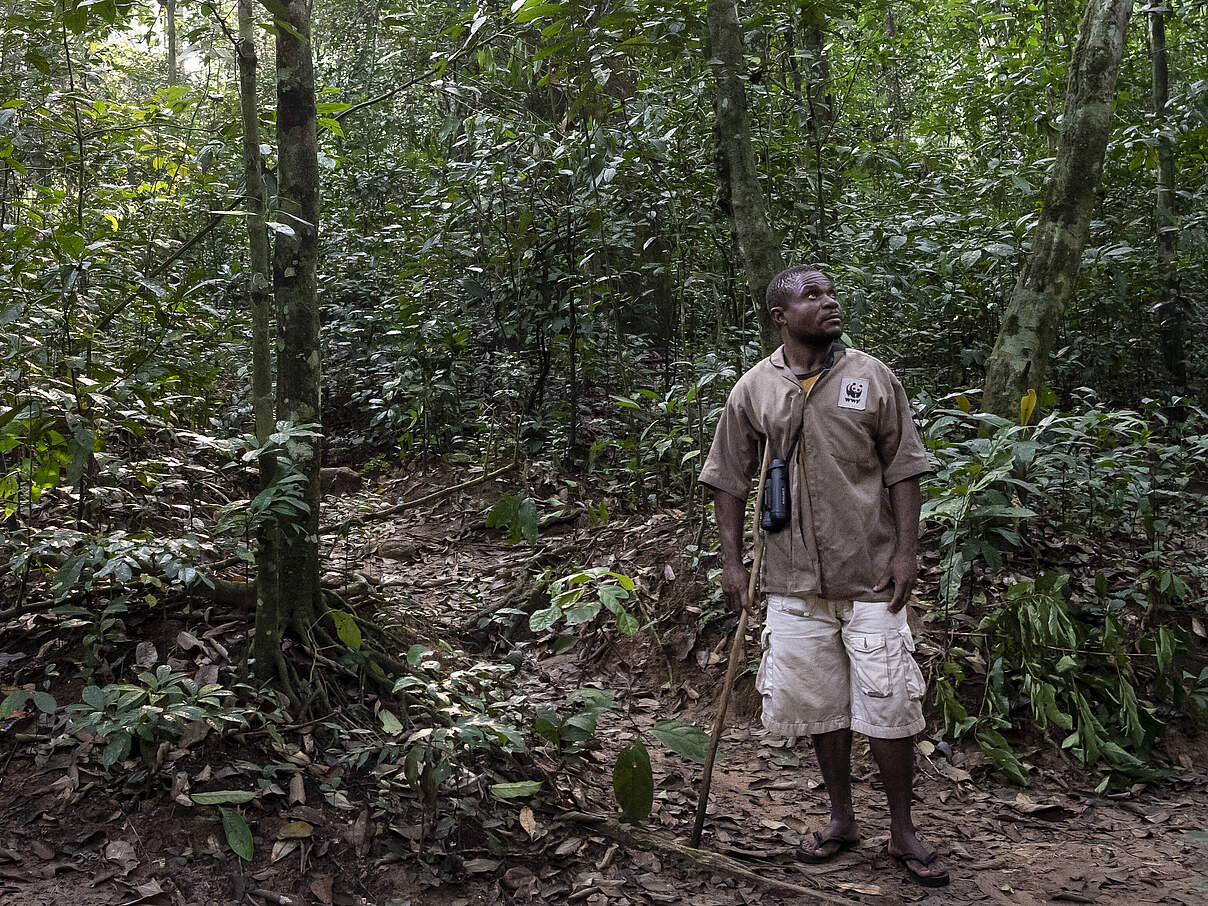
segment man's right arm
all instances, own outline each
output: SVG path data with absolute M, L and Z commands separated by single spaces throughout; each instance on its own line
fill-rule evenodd
M 743 521 L 747 502 L 718 488 L 715 493 L 714 501 L 715 515 L 719 529 L 722 566 L 721 584 L 728 607 L 736 612 L 741 609 L 753 616 L 748 590 L 749 584 L 749 572 L 743 563 Z

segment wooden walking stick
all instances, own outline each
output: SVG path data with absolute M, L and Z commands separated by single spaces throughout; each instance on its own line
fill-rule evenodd
M 705 820 L 714 764 L 725 722 L 733 685 L 743 650 L 748 611 L 742 609 L 731 645 L 727 669 L 705 763 L 694 826 L 690 838 L 690 844 L 694 849 L 699 847 Z M 763 554 L 764 536 L 760 529 L 760 524 L 764 483 L 770 460 L 770 443 L 766 441 L 759 474 L 753 523 L 754 543 L 753 563 L 748 583 L 748 601 L 753 606 Z

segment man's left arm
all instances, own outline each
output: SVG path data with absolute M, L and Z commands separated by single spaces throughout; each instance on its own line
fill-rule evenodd
M 921 497 L 919 478 L 915 476 L 898 482 L 889 487 L 890 500 L 896 526 L 897 544 L 893 555 L 874 591 L 879 592 L 893 584 L 893 595 L 888 605 L 889 612 L 896 614 L 908 603 L 916 583 L 918 574 L 918 537 Z

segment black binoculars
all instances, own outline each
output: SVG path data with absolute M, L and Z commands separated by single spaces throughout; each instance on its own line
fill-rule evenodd
M 760 526 L 765 532 L 772 533 L 778 532 L 787 525 L 791 514 L 790 505 L 788 464 L 785 460 L 773 459 L 765 477 L 761 505 Z

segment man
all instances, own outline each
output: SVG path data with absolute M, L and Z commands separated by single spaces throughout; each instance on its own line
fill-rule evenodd
M 743 513 L 764 442 L 771 444 L 771 457 L 788 461 L 790 517 L 783 529 L 766 533 L 761 586 L 769 601 L 757 686 L 763 697 L 763 726 L 785 736 L 811 735 L 831 805 L 830 823 L 805 842 L 797 857 L 812 864 L 834 858 L 861 839 L 851 799 L 850 755 L 853 729 L 867 735 L 885 786 L 891 818 L 888 852 L 923 886 L 945 886 L 950 876 L 937 854 L 919 839 L 911 815 L 915 734 L 924 728 L 921 701 L 925 691 L 904 609 L 918 578 L 917 541 L 921 497 L 918 478 L 932 469 L 912 421 L 909 403 L 899 382 L 881 361 L 836 343 L 842 332 L 841 310 L 831 279 L 816 269 L 797 266 L 783 271 L 770 282 L 766 299 L 773 321 L 780 326 L 783 345 L 741 377 L 729 396 L 699 480 L 713 488 L 721 543 L 723 589 L 729 606 L 753 612 L 743 558 Z

